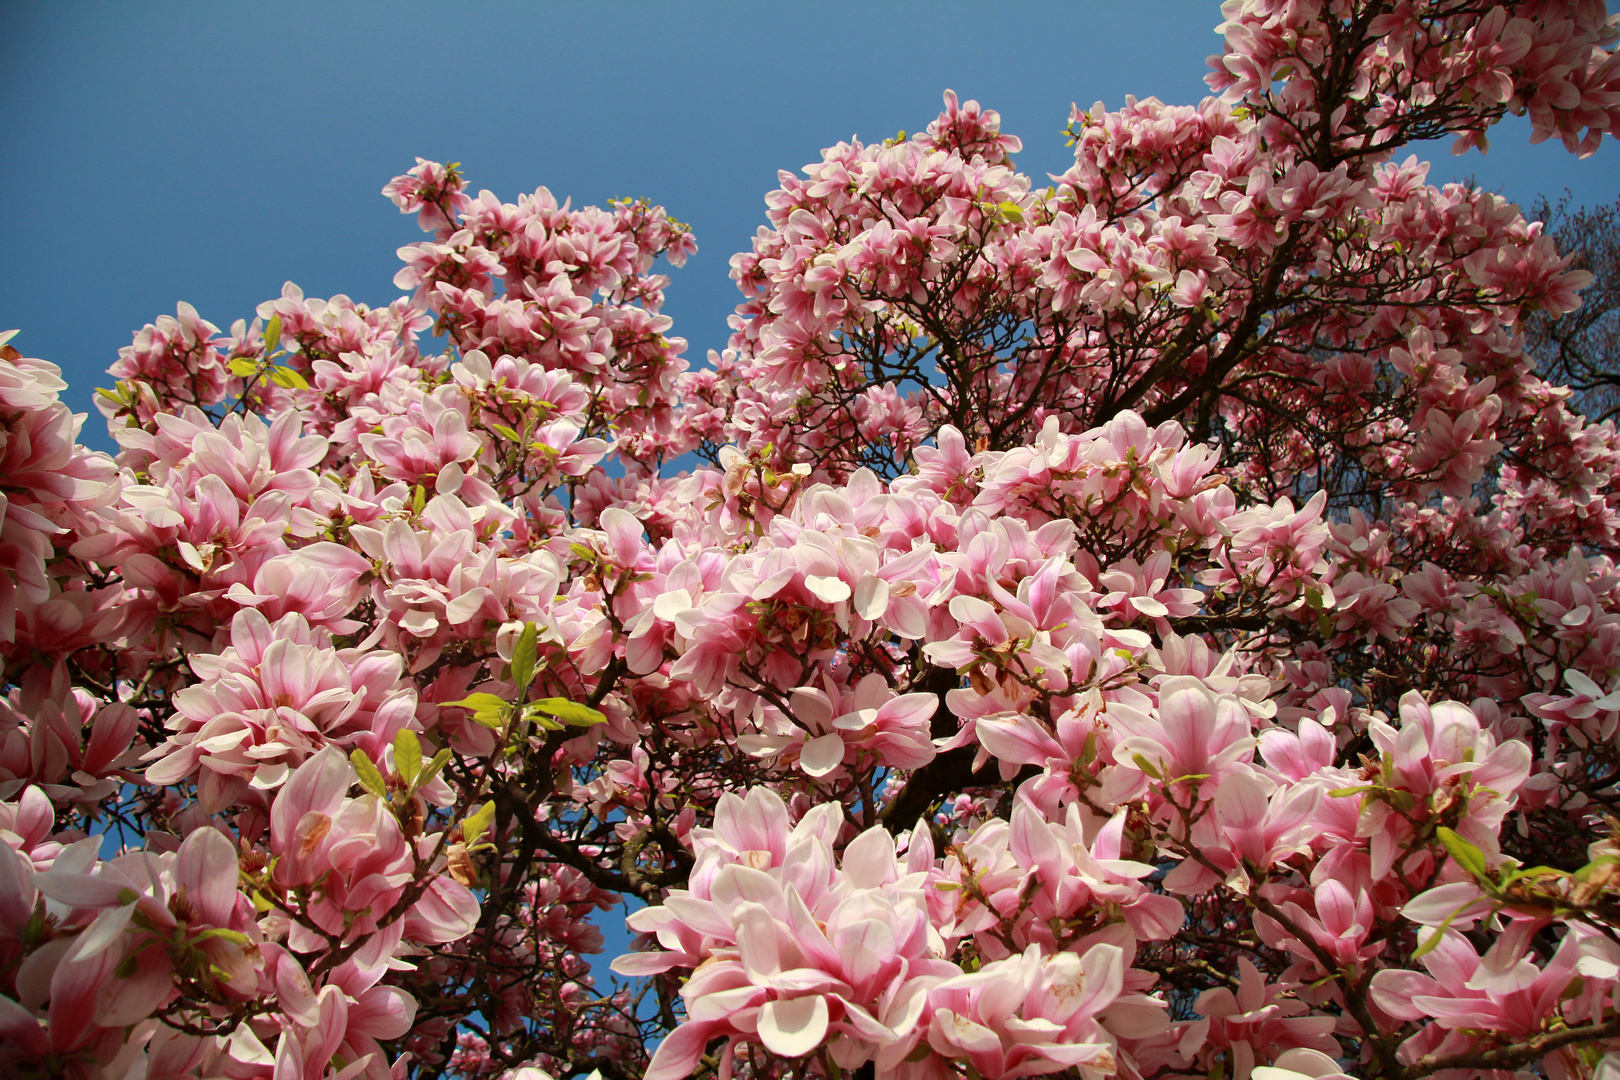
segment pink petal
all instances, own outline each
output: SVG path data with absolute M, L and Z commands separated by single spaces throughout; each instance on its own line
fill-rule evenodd
M 689 1022 L 679 1026 L 661 1041 L 646 1070 L 643 1080 L 681 1080 L 691 1074 L 701 1058 L 710 1039 L 719 1034 L 728 1026 L 723 1022 Z
M 237 896 L 238 860 L 236 851 L 230 840 L 213 827 L 204 827 L 193 832 L 179 848 L 175 876 L 203 921 L 212 926 L 224 926 L 228 924 Z

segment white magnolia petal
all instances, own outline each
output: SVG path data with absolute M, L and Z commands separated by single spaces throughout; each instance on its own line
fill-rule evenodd
M 862 618 L 869 620 L 879 619 L 886 613 L 889 601 L 889 582 L 873 574 L 863 578 L 853 594 L 855 612 Z
M 805 578 L 805 585 L 813 595 L 828 603 L 836 603 L 850 598 L 852 594 L 850 586 L 837 576 L 810 575 Z
M 773 1053 L 786 1057 L 798 1057 L 809 1053 L 818 1047 L 826 1036 L 829 1018 L 826 1000 L 820 996 L 809 996 L 787 1000 L 768 1002 L 761 1009 L 757 1025 L 762 1043 Z
M 677 614 L 693 606 L 691 594 L 685 589 L 676 589 L 658 596 L 653 605 L 653 614 L 659 619 L 665 622 L 673 622 Z
M 804 744 L 800 756 L 800 764 L 803 771 L 812 776 L 817 777 L 824 775 L 840 765 L 844 756 L 844 744 L 842 739 L 836 732 L 810 740 Z

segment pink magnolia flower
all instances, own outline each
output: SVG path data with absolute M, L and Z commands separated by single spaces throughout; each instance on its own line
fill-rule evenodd
M 1238 960 L 1240 984 L 1236 992 L 1221 986 L 1201 993 L 1193 1007 L 1202 1016 L 1181 1035 L 1180 1050 L 1200 1065 L 1224 1050 L 1235 1080 L 1248 1080 L 1254 1066 L 1297 1048 L 1314 1050 L 1335 1058 L 1342 1050 L 1332 1034 L 1337 1023 L 1332 1017 L 1307 1015 L 1310 1006 L 1294 997 L 1282 996 L 1288 986 L 1268 983 L 1251 961 L 1244 957 Z
M 165 784 L 200 773 L 201 791 L 212 805 L 220 806 L 249 790 L 270 791 L 285 783 L 290 771 L 328 744 L 360 749 L 379 762 L 399 731 L 415 725 L 415 690 L 400 683 L 404 660 L 396 654 L 332 649 L 324 631 L 313 629 L 300 614 L 287 614 L 272 625 L 256 610 L 244 609 L 232 621 L 231 644 L 215 656 L 195 655 L 191 665 L 205 681 L 175 694 L 176 715 L 168 725 L 175 734 L 147 755 L 156 762 L 146 770 L 148 783 Z
M 936 695 L 923 693 L 896 695 L 882 676 L 874 673 L 864 677 L 847 696 L 839 691 L 837 704 L 828 692 L 811 687 L 796 688 L 791 696 L 793 724 L 780 724 L 775 735 L 743 736 L 738 745 L 754 753 L 785 754 L 796 748 L 799 768 L 811 777 L 824 777 L 845 763 L 856 764 L 863 754 L 890 767 L 909 769 L 921 767 L 936 756 L 929 725 L 940 703 Z
M 1062 952 L 1047 956 L 1033 944 L 1021 955 L 989 963 L 976 972 L 954 976 L 936 985 L 928 994 L 933 1011 L 927 1034 L 929 1046 L 943 1058 L 965 1061 L 987 1080 L 1004 1080 L 1061 1071 L 1076 1066 L 1087 1080 L 1113 1075 L 1117 1068 L 1113 1039 L 1097 1018 L 1119 996 L 1123 988 L 1122 957 L 1117 945 L 1097 944 L 1084 953 Z
M 1564 993 L 1582 965 L 1583 942 L 1579 934 L 1567 934 L 1550 960 L 1540 965 L 1525 951 L 1528 939 L 1538 926 L 1537 920 L 1516 920 L 1483 958 L 1458 930 L 1443 929 L 1439 944 L 1419 960 L 1428 973 L 1388 968 L 1375 974 L 1370 987 L 1373 1003 L 1399 1020 L 1433 1019 L 1436 1045 L 1416 1052 L 1456 1053 L 1470 1048 L 1484 1031 L 1521 1039 L 1543 1029 L 1548 1019 L 1560 1014 Z M 1604 969 L 1612 978 L 1614 966 L 1611 962 Z
M 623 975 L 691 965 L 697 969 L 682 989 L 689 1019 L 660 1046 L 648 1071 L 654 1078 L 682 1076 L 709 1040 L 721 1035 L 755 1044 L 781 1057 L 802 1057 L 830 1039 L 833 1053 L 850 1068 L 877 1057 L 889 1067 L 903 1059 L 922 1035 L 923 1006 L 929 984 L 960 969 L 936 959 L 937 933 L 932 930 L 918 872 L 906 873 L 906 864 L 932 862 L 924 832 L 913 835 L 916 854 L 899 864 L 892 840 L 881 827 L 859 834 L 835 867 L 829 842 L 839 828 L 835 807 L 824 805 L 810 812 L 790 833 L 781 799 L 764 789 L 753 789 L 747 802 L 728 795 L 714 835 L 693 834 L 699 854 L 689 890 L 674 890 L 663 904 L 631 915 L 631 928 L 655 932 L 669 953 L 621 957 L 613 967 Z
M 1114 760 L 1122 769 L 1143 769 L 1138 757 L 1167 782 L 1189 776 L 1199 799 L 1213 796 L 1227 774 L 1240 770 L 1256 747 L 1247 711 L 1233 697 L 1214 694 L 1202 681 L 1185 675 L 1165 679 L 1158 687 L 1158 706 L 1152 715 L 1119 703 L 1108 709 L 1109 722 L 1124 736 L 1111 748 Z
M 1414 794 L 1426 813 L 1438 813 L 1462 806 L 1455 829 L 1464 839 L 1490 854 L 1498 851 L 1497 833 L 1502 820 L 1515 804 L 1517 791 L 1530 773 L 1530 748 L 1518 740 L 1500 743 L 1480 725 L 1474 713 L 1460 702 L 1446 701 L 1430 706 L 1417 692 L 1409 692 L 1400 699 L 1400 729 L 1375 716 L 1369 724 L 1369 735 L 1389 764 L 1389 773 L 1380 777 L 1387 786 Z M 1375 799 L 1364 802 L 1357 834 L 1369 838 L 1375 877 L 1383 877 L 1411 836 L 1412 827 L 1402 815 L 1394 814 L 1386 801 Z

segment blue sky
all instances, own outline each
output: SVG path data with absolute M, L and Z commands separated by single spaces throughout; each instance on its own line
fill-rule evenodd
M 392 299 L 397 247 L 423 238 L 377 191 L 418 156 L 461 161 L 474 189 L 488 187 L 507 201 L 542 184 L 582 204 L 624 195 L 648 196 L 694 227 L 701 251 L 674 278 L 667 307 L 694 360 L 725 343 L 725 318 L 738 299 L 726 265 L 763 221 L 763 199 L 778 171 L 816 160 L 821 147 L 855 134 L 867 141 L 926 126 L 947 86 L 1002 112 L 1005 128 L 1025 140 L 1018 165 L 1038 178 L 1072 161 L 1060 135 L 1070 102 L 1120 104 L 1127 93 L 1190 104 L 1203 96 L 1204 57 L 1218 50 L 1218 5 L 1184 0 L 1035 4 L 815 3 L 574 4 L 347 2 L 89 4 L 0 2 L 0 237 L 0 328 L 21 327 L 18 348 L 64 366 L 78 410 L 136 329 L 184 299 L 222 328 L 294 280 L 311 296 L 342 292 L 371 304 Z M 1570 188 L 1577 204 L 1611 200 L 1620 192 L 1620 153 L 1611 141 L 1596 157 L 1579 162 L 1553 143 L 1530 148 L 1523 123 L 1499 128 L 1491 155 L 1451 158 L 1443 146 L 1427 148 L 1439 180 L 1471 176 L 1519 200 Z M 108 446 L 95 418 L 85 432 L 93 445 Z

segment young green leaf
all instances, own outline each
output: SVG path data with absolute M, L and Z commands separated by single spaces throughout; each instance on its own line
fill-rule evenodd
M 363 751 L 354 748 L 349 757 L 362 787 L 369 793 L 381 798 L 386 798 L 386 787 L 384 779 L 377 767 Z
M 551 731 L 562 730 L 564 725 L 550 715 L 537 703 L 529 703 L 523 707 L 521 715 L 525 722 L 536 726 L 543 730 Z
M 1140 770 L 1153 779 L 1162 779 L 1162 775 L 1160 771 L 1140 753 L 1133 753 L 1132 758 Z
M 463 842 L 469 847 L 475 845 L 492 825 L 495 809 L 493 801 L 485 803 L 476 811 L 464 820 L 462 824 L 462 832 Z
M 545 698 L 535 701 L 534 706 L 539 710 L 557 718 L 567 724 L 584 727 L 606 722 L 606 716 L 596 709 L 562 698 Z
M 500 697 L 487 693 L 475 693 L 460 701 L 445 703 L 449 706 L 465 708 L 472 711 L 475 722 L 487 727 L 498 729 L 503 727 L 510 714 L 511 707 Z
M 278 345 L 282 330 L 282 323 L 278 314 L 271 317 L 264 331 L 265 354 L 267 357 L 274 352 Z
M 1454 831 L 1445 827 L 1440 827 L 1435 831 L 1454 862 L 1477 878 L 1487 878 L 1487 866 L 1484 854 L 1480 849 L 1462 838 Z
M 460 707 L 476 711 L 482 709 L 494 707 L 504 707 L 507 703 L 499 696 L 485 692 L 478 692 L 458 701 L 443 703 L 447 707 Z
M 227 366 L 229 370 L 235 375 L 246 378 L 251 378 L 259 373 L 259 365 L 255 362 L 241 357 L 230 359 Z
M 518 687 L 520 694 L 526 691 L 533 681 L 537 658 L 538 627 L 531 622 L 526 624 L 515 645 L 511 665 L 512 677 Z
M 270 376 L 273 383 L 285 389 L 308 389 L 309 385 L 306 379 L 298 372 L 288 367 L 277 366 L 270 369 Z
M 419 739 L 413 731 L 401 730 L 396 737 L 394 744 L 396 770 L 408 786 L 414 789 L 422 768 L 423 758 Z
M 416 787 L 421 788 L 432 782 L 452 757 L 452 751 L 447 747 L 437 752 L 424 768 L 417 782 Z
M 1471 898 L 1460 905 L 1450 913 L 1446 917 L 1429 938 L 1425 939 L 1420 938 L 1419 947 L 1412 953 L 1412 959 L 1416 960 L 1434 949 L 1441 941 L 1445 932 L 1456 917 L 1464 910 L 1477 901 Z

